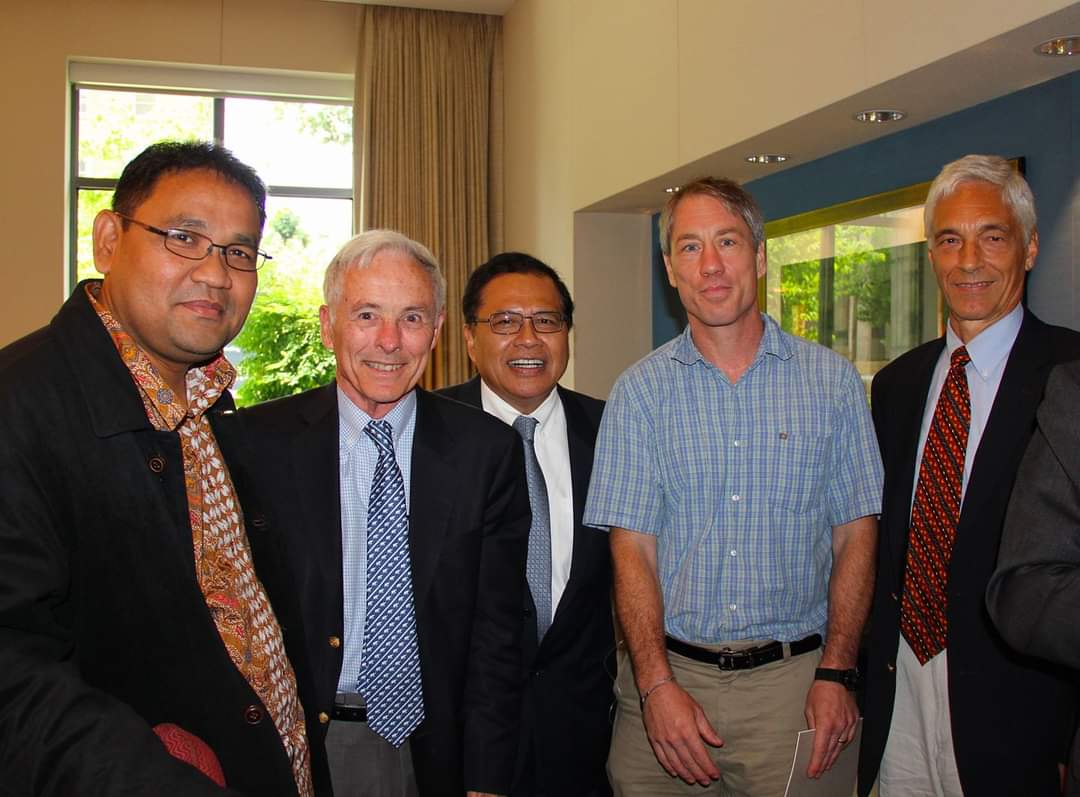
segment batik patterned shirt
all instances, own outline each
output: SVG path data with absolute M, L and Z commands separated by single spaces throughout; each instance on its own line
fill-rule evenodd
M 299 700 L 294 672 L 285 654 L 282 634 L 264 589 L 256 576 L 236 493 L 205 413 L 234 382 L 235 370 L 222 354 L 202 367 L 187 370 L 187 408 L 177 398 L 147 356 L 100 301 L 100 281 L 87 285 L 88 296 L 138 387 L 150 424 L 157 430 L 179 433 L 197 580 L 222 641 L 232 661 L 267 708 L 290 760 L 300 797 L 313 795 L 304 713 Z

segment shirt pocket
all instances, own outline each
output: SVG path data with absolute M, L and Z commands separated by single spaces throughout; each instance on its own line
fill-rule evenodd
M 806 513 L 820 508 L 823 503 L 828 476 L 832 439 L 832 433 L 828 429 L 795 428 L 788 430 L 777 430 L 764 434 L 760 443 L 765 453 L 767 483 L 770 485 L 768 494 L 771 502 L 776 506 L 797 513 Z

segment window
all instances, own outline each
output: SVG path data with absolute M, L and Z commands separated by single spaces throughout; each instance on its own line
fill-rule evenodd
M 764 287 L 764 305 L 785 331 L 823 344 L 853 361 L 868 391 L 873 376 L 892 359 L 910 349 L 943 333 L 944 316 L 942 300 L 928 261 L 922 207 L 928 184 L 922 184 L 911 194 L 895 197 L 900 207 L 887 194 L 767 224 L 768 269 Z
M 217 140 L 257 171 L 268 187 L 267 219 L 260 248 L 274 256 L 260 272 L 258 297 L 244 330 L 226 353 L 241 370 L 236 392 L 242 404 L 286 394 L 329 381 L 333 362 L 318 338 L 318 316 L 323 272 L 331 257 L 352 234 L 352 108 L 346 100 L 324 96 L 259 96 L 253 93 L 234 94 L 215 85 L 204 91 L 151 88 L 98 80 L 82 82 L 73 67 L 70 266 L 70 283 L 97 275 L 93 265 L 92 227 L 95 214 L 109 206 L 122 167 L 149 144 L 162 139 Z M 254 80 L 278 93 L 291 79 L 262 75 Z M 212 83 L 222 83 L 221 73 L 190 71 Z M 137 83 L 161 86 L 157 72 Z M 72 65 L 96 75 L 101 64 Z M 183 75 L 182 85 L 193 85 L 191 74 Z

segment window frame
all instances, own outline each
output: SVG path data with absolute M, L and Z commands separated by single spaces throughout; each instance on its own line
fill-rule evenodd
M 65 280 L 67 292 L 73 290 L 78 280 L 78 208 L 79 192 L 83 190 L 115 190 L 119 178 L 82 177 L 79 173 L 80 114 L 79 99 L 82 90 L 209 97 L 213 99 L 213 142 L 218 145 L 224 145 L 226 99 L 254 99 L 278 102 L 289 102 L 352 106 L 352 99 L 339 96 L 327 96 L 321 92 L 303 93 L 266 93 L 242 90 L 173 88 L 116 80 L 112 81 L 80 80 L 73 76 L 70 80 L 70 111 L 68 211 L 68 247 Z M 285 185 L 267 184 L 267 196 L 281 198 L 341 199 L 351 201 L 355 209 L 354 187 L 334 188 L 305 185 Z M 355 211 L 353 217 L 353 232 L 355 232 Z

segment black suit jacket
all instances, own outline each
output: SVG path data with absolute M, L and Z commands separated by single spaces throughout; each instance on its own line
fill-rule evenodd
M 986 586 L 995 565 L 1006 508 L 1019 463 L 1033 431 L 1036 409 L 1042 398 L 1047 376 L 1055 363 L 1080 356 L 1080 333 L 1043 323 L 1027 311 L 1010 355 L 971 470 L 950 563 L 947 593 L 949 699 L 954 746 L 960 781 L 967 795 L 1034 795 L 1059 793 L 1057 763 L 1064 760 L 1072 728 L 1073 686 L 1054 668 L 1011 651 L 992 625 L 984 604 Z M 867 795 L 877 773 L 891 721 L 895 690 L 895 662 L 899 639 L 899 616 L 919 434 L 933 370 L 944 345 L 943 338 L 922 345 L 896 359 L 876 375 L 872 388 L 872 409 L 885 469 L 885 479 L 875 591 L 869 632 L 867 698 L 860 762 L 859 792 Z
M 537 644 L 534 601 L 526 587 L 523 615 L 523 675 L 526 682 L 517 770 L 512 793 L 515 797 L 529 795 L 610 795 L 605 766 L 610 744 L 614 669 L 614 637 L 611 606 L 611 565 L 607 533 L 583 525 L 582 518 L 592 467 L 595 442 L 604 405 L 600 400 L 558 386 L 566 419 L 574 509 L 573 550 L 570 577 L 551 625 L 541 644 Z M 442 390 L 442 394 L 482 409 L 479 376 L 468 382 Z
M 1007 513 L 997 568 L 988 587 L 987 604 L 991 615 L 1004 637 L 1015 649 L 1080 671 L 1080 482 L 1080 361 L 1058 365 L 1047 383 L 1046 397 L 1037 412 L 1037 428 L 1021 464 Z M 1080 795 L 1080 738 L 1074 741 L 1067 794 Z
M 510 786 L 517 744 L 521 689 L 519 638 L 525 555 L 530 516 L 521 440 L 506 425 L 448 399 L 418 390 L 411 465 L 409 538 L 425 718 L 409 740 L 421 795 L 462 795 L 466 789 L 506 794 Z M 261 515 L 266 531 L 290 562 L 289 572 L 262 575 L 271 596 L 297 590 L 301 613 L 285 619 L 307 713 L 314 774 L 319 792 L 331 793 L 324 745 L 326 725 L 320 718 L 330 715 L 342 665 L 343 600 L 336 384 L 241 411 L 235 417 L 246 445 L 225 452 L 246 509 Z M 302 627 L 302 646 L 294 630 Z
M 170 757 L 150 726 L 170 721 L 203 739 L 215 751 L 231 788 L 257 795 L 297 794 L 289 762 L 268 712 L 232 662 L 210 616 L 196 577 L 179 435 L 152 429 L 132 378 L 86 296 L 81 283 L 48 326 L 0 350 L 0 795 L 223 795 L 222 791 L 191 767 Z M 216 431 L 220 412 L 233 406 L 227 394 L 208 412 Z

